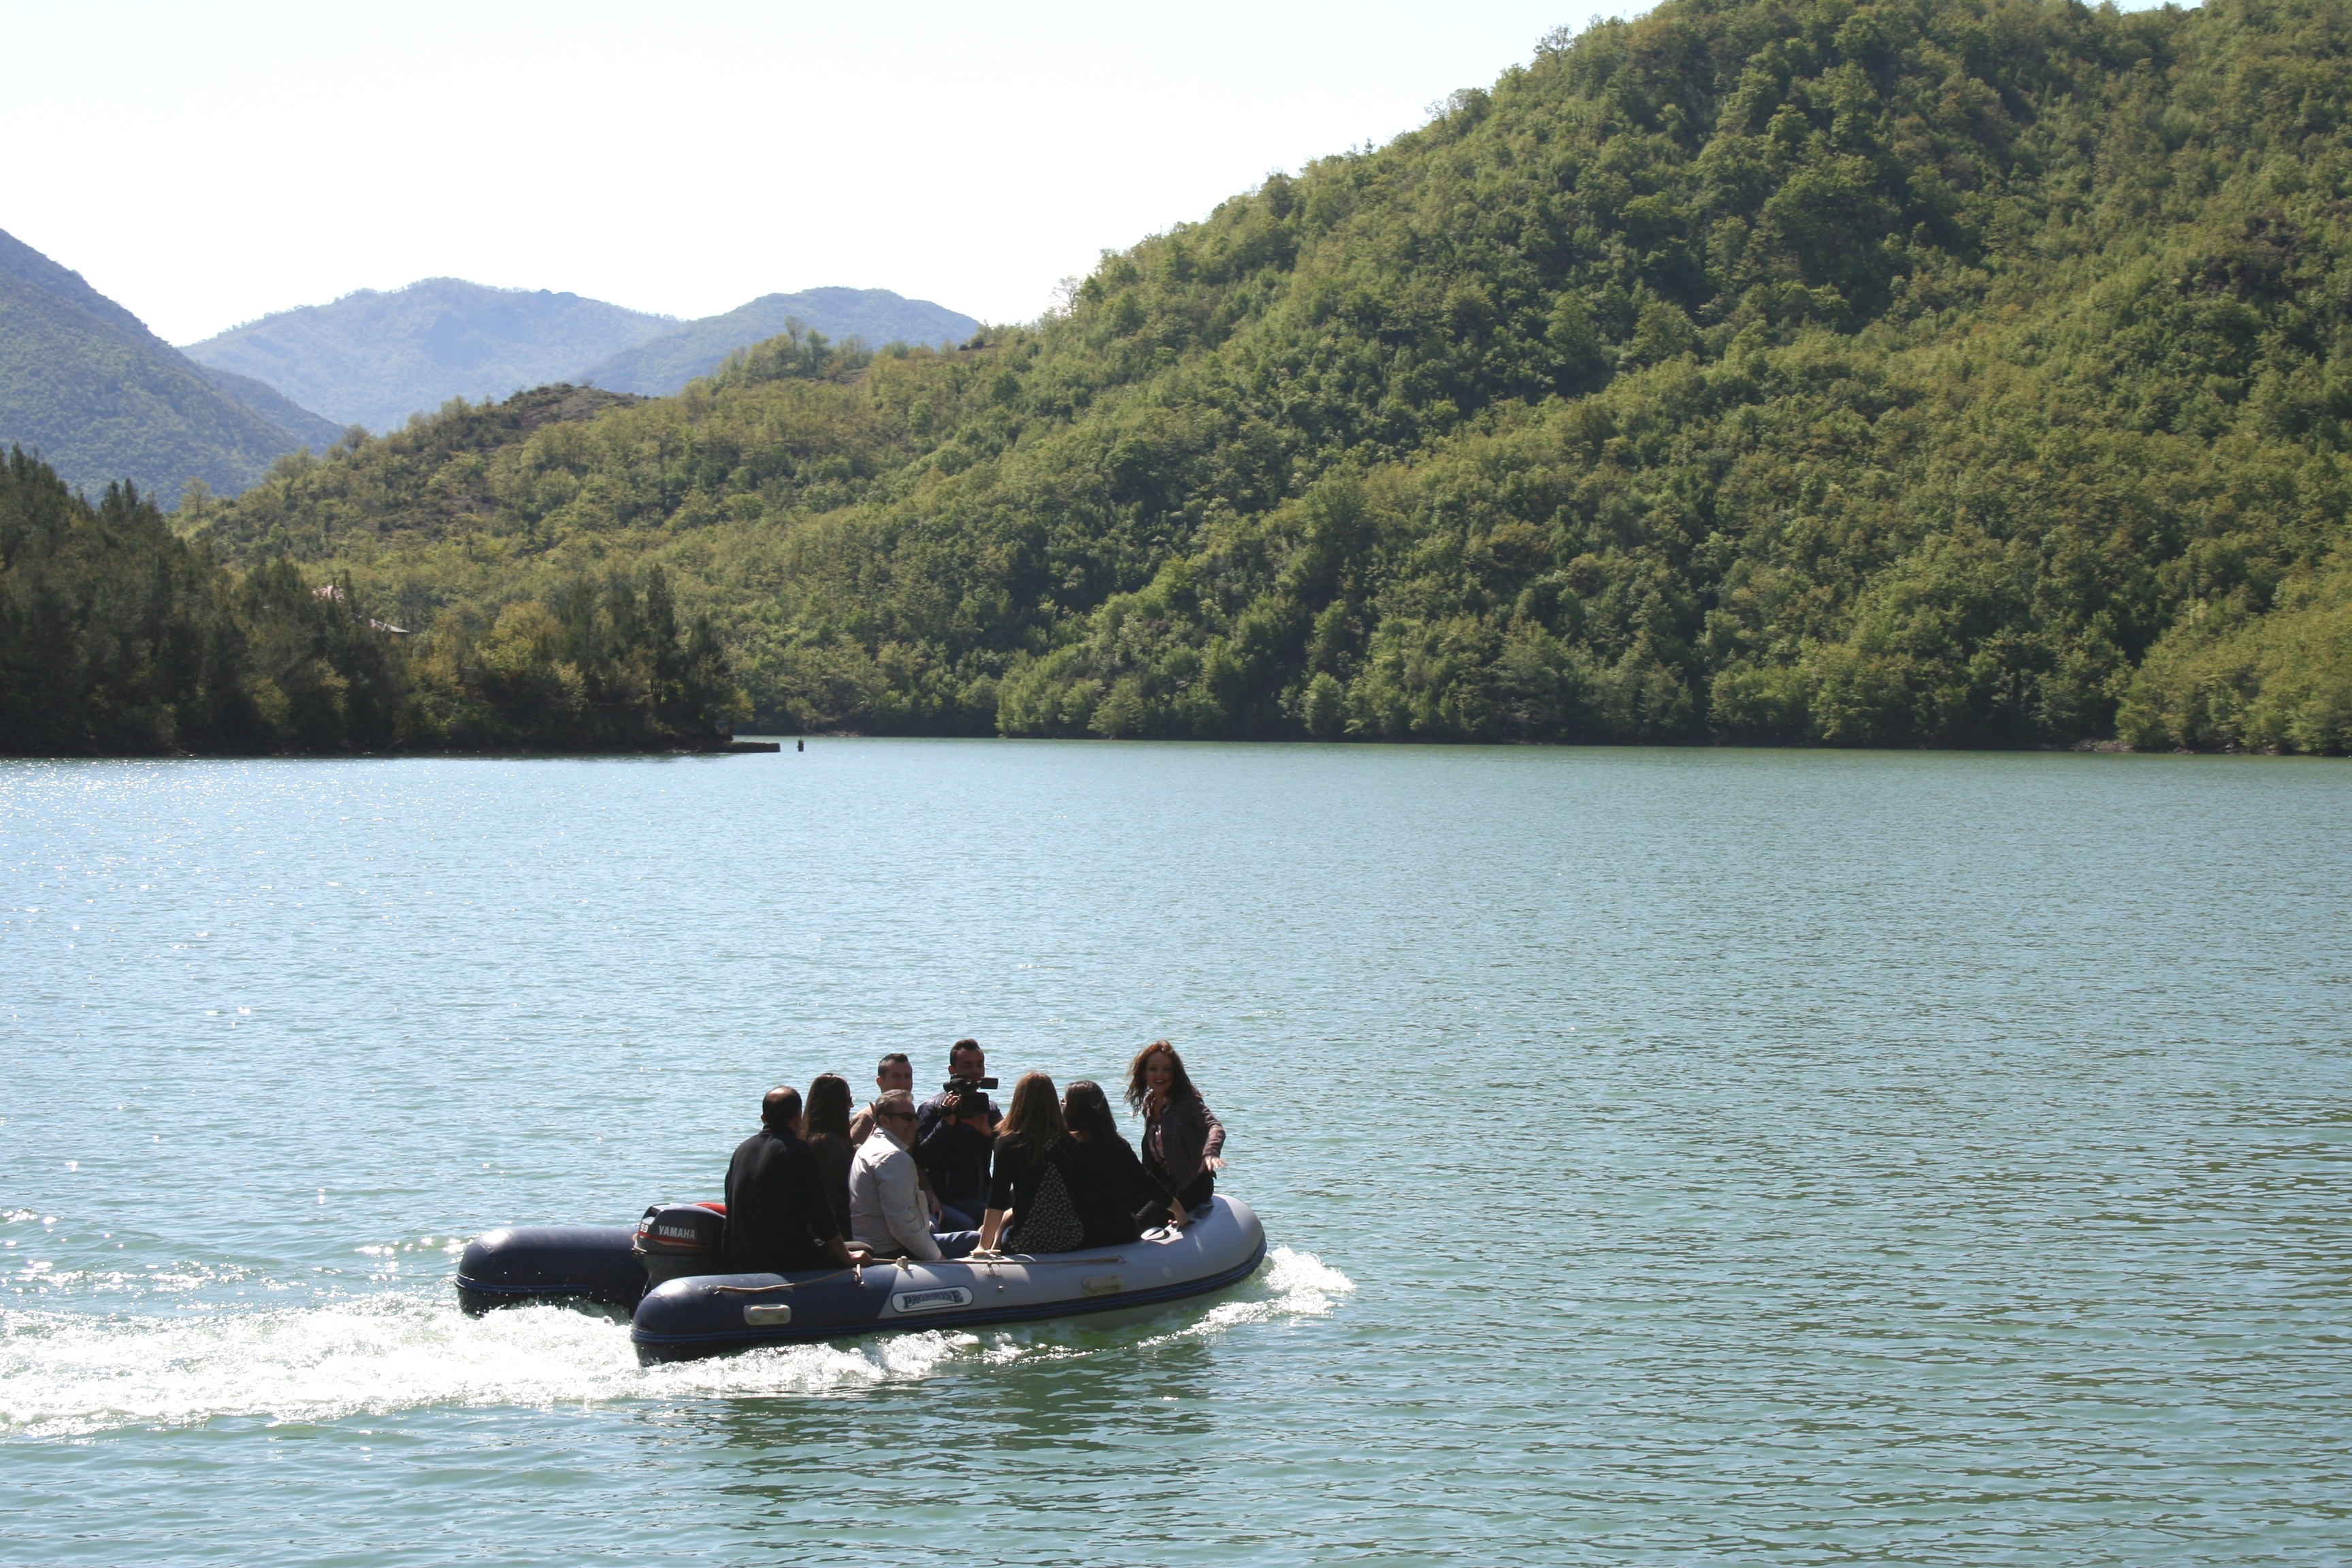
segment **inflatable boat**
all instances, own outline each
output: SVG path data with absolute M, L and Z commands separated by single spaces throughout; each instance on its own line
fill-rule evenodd
M 655 1205 L 635 1227 L 562 1226 L 519 1227 L 491 1232 L 467 1245 L 456 1280 L 461 1305 L 472 1312 L 534 1302 L 589 1302 L 632 1312 L 632 1340 L 642 1363 L 682 1360 L 753 1348 L 889 1331 L 982 1327 L 1062 1318 L 1143 1313 L 1224 1289 L 1253 1274 L 1266 1253 L 1264 1228 L 1247 1205 L 1220 1195 L 1186 1227 L 1153 1230 L 1135 1242 L 1063 1254 L 1013 1254 L 936 1262 L 905 1259 L 787 1275 L 713 1273 L 724 1221 L 721 1205 Z

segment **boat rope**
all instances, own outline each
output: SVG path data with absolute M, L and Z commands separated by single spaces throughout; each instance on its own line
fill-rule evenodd
M 847 1268 L 835 1269 L 812 1278 L 798 1280 L 780 1279 L 776 1284 L 754 1286 L 723 1285 L 712 1287 L 713 1294 L 754 1294 L 824 1283 L 845 1275 L 853 1276 L 858 1285 L 863 1283 L 863 1266 L 854 1265 Z
M 904 1270 L 919 1264 L 975 1263 L 992 1268 L 1008 1263 L 1026 1267 L 1045 1265 L 1086 1266 L 1108 1265 L 1125 1266 L 1124 1255 L 1078 1257 L 1061 1254 L 1031 1255 L 974 1252 L 961 1258 L 922 1259 L 901 1258 L 872 1259 L 876 1265 L 887 1263 Z M 725 1285 L 711 1287 L 714 1294 L 757 1294 L 826 1283 L 845 1274 L 855 1276 L 858 1284 L 863 1284 L 862 1268 L 855 1266 L 801 1279 L 781 1279 L 773 1285 Z

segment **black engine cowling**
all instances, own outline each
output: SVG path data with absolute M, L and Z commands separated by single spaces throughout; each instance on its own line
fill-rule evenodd
M 719 1272 L 725 1221 L 723 1214 L 698 1204 L 656 1204 L 648 1206 L 635 1229 L 632 1249 L 644 1268 L 648 1289 L 677 1278 Z

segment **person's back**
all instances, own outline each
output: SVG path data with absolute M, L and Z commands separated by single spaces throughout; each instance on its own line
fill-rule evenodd
M 1143 1217 L 1167 1218 L 1167 1189 L 1145 1173 L 1132 1144 L 1113 1132 L 1108 1141 L 1087 1138 L 1070 1149 L 1070 1195 L 1077 1205 L 1077 1219 L 1087 1231 L 1086 1246 L 1121 1246 L 1143 1234 Z
M 833 1210 L 838 1232 L 845 1236 L 853 1235 L 850 1208 L 849 1178 L 856 1152 L 845 1135 L 819 1131 L 804 1141 L 814 1160 L 829 1207 Z
M 1063 1110 L 1072 1142 L 1069 1163 L 1073 1200 L 1084 1230 L 1085 1247 L 1118 1246 L 1139 1239 L 1148 1221 L 1154 1223 L 1169 1218 L 1170 1194 L 1147 1173 L 1135 1150 L 1119 1132 L 1104 1090 L 1091 1080 L 1072 1083 L 1064 1099 Z
M 772 1091 L 763 1107 L 763 1128 L 739 1145 L 730 1163 L 725 1191 L 727 1213 L 721 1245 L 721 1270 L 732 1273 L 788 1272 L 824 1268 L 841 1259 L 838 1230 L 813 1152 L 792 1130 L 799 1107 L 799 1095 L 789 1090 Z M 779 1113 L 780 1095 L 790 1095 L 788 1112 Z
M 1002 1250 L 1034 1254 L 1073 1250 L 1086 1244 L 1084 1220 L 1078 1206 L 1078 1144 L 1065 1135 L 1043 1151 L 1030 1152 L 1000 1140 L 992 1163 L 988 1213 L 1004 1215 L 999 1242 Z
M 855 1149 L 849 1116 L 850 1095 L 846 1081 L 836 1075 L 824 1074 L 812 1080 L 803 1123 L 803 1138 L 815 1158 L 827 1199 L 841 1235 L 852 1235 L 848 1181 Z
M 1084 1227 L 1076 1205 L 1076 1168 L 1073 1157 L 1076 1145 L 1068 1136 L 1050 1077 L 1032 1071 L 1019 1080 L 995 1147 L 982 1245 L 1026 1253 L 1065 1252 L 1084 1246 Z

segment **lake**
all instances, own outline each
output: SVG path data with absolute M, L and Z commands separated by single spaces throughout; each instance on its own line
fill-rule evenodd
M 752 1563 L 940 1553 L 971 1563 L 2325 1563 L 2352 1552 L 2352 763 L 2222 758 L 814 740 L 804 752 L 716 758 L 0 763 L 0 1560 L 59 1563 Z M 506 1222 L 630 1222 L 648 1201 L 713 1196 L 766 1088 L 910 1051 L 928 1090 L 962 1034 L 986 1042 L 992 1071 L 1115 1079 L 1139 1044 L 1172 1037 L 1232 1135 L 1223 1185 L 1262 1215 L 1275 1251 L 1245 1287 L 1137 1327 L 900 1336 L 641 1371 L 618 1323 L 549 1308 L 465 1319 L 449 1283 L 464 1239 Z

